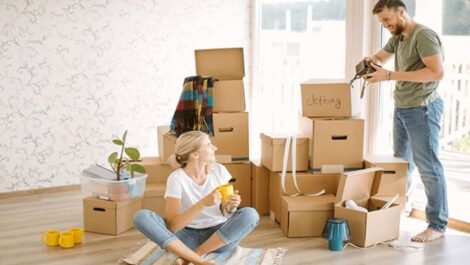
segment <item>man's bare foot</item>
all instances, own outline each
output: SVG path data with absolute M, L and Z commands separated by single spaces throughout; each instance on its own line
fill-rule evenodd
M 411 238 L 411 241 L 425 243 L 425 242 L 429 242 L 440 238 L 444 236 L 444 233 L 439 232 L 431 229 L 432 228 L 427 228 L 427 229 L 420 233 L 416 235 Z

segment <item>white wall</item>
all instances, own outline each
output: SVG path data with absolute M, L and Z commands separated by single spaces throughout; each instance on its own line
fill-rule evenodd
M 116 149 L 109 143 L 113 134 L 121 135 L 125 129 L 129 130 L 128 140 L 131 145 L 140 148 L 142 155 L 158 155 L 156 125 L 169 123 L 179 96 L 184 77 L 195 74 L 193 52 L 198 48 L 231 47 L 244 47 L 246 71 L 248 75 L 250 70 L 252 0 L 208 0 L 202 1 L 184 0 L 124 1 L 71 0 L 57 1 L 38 0 L 28 1 L 0 0 L 0 192 L 15 191 L 79 183 L 79 172 L 91 163 L 104 161 L 110 152 Z M 248 90 L 249 80 L 247 75 L 245 81 Z

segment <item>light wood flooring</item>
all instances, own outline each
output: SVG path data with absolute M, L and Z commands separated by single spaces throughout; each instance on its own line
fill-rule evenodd
M 83 243 L 71 249 L 63 249 L 56 247 L 47 247 L 41 243 L 40 234 L 47 229 L 53 229 L 66 230 L 69 226 L 83 226 L 81 193 L 77 191 L 56 192 L 49 194 L 36 194 L 17 197 L 0 199 L 0 265 L 22 264 L 47 265 L 112 264 L 117 264 L 118 260 L 138 249 L 146 240 L 139 232 L 133 229 L 117 236 L 113 236 L 90 233 L 86 233 Z M 408 251 L 383 245 L 368 249 L 357 249 L 349 246 L 341 252 L 333 252 L 328 250 L 327 241 L 322 238 L 286 238 L 271 220 L 265 216 L 258 227 L 241 244 L 246 247 L 283 247 L 289 249 L 282 264 L 341 264 L 345 265 L 354 264 L 470 264 L 470 234 L 463 233 L 449 230 L 445 238 L 425 245 L 423 250 Z M 402 217 L 401 241 L 407 241 L 413 232 L 423 229 L 426 226 L 424 222 L 413 218 Z

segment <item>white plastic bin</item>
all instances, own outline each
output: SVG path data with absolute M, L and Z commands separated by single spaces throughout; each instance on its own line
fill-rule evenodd
M 115 201 L 119 201 L 137 197 L 143 196 L 145 190 L 145 186 L 147 175 L 137 175 L 133 178 L 119 181 L 99 178 L 94 178 L 87 176 L 82 175 L 80 176 L 82 194 L 85 196 L 92 196 L 104 199 Z

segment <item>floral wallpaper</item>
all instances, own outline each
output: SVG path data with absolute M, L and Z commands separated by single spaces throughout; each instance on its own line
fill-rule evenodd
M 28 1 L 0 0 L 0 192 L 16 191 L 66 185 L 79 183 L 79 176 L 82 169 L 95 162 L 104 163 L 109 153 L 117 149 L 110 142 L 113 134 L 120 135 L 128 129 L 128 144 L 139 148 L 144 156 L 158 155 L 156 126 L 169 123 L 178 99 L 184 77 L 195 74 L 194 59 L 194 50 L 202 48 L 244 47 L 246 72 L 245 85 L 249 86 L 252 0 L 207 0 L 203 1 L 187 0 L 63 0 L 32 0 Z

